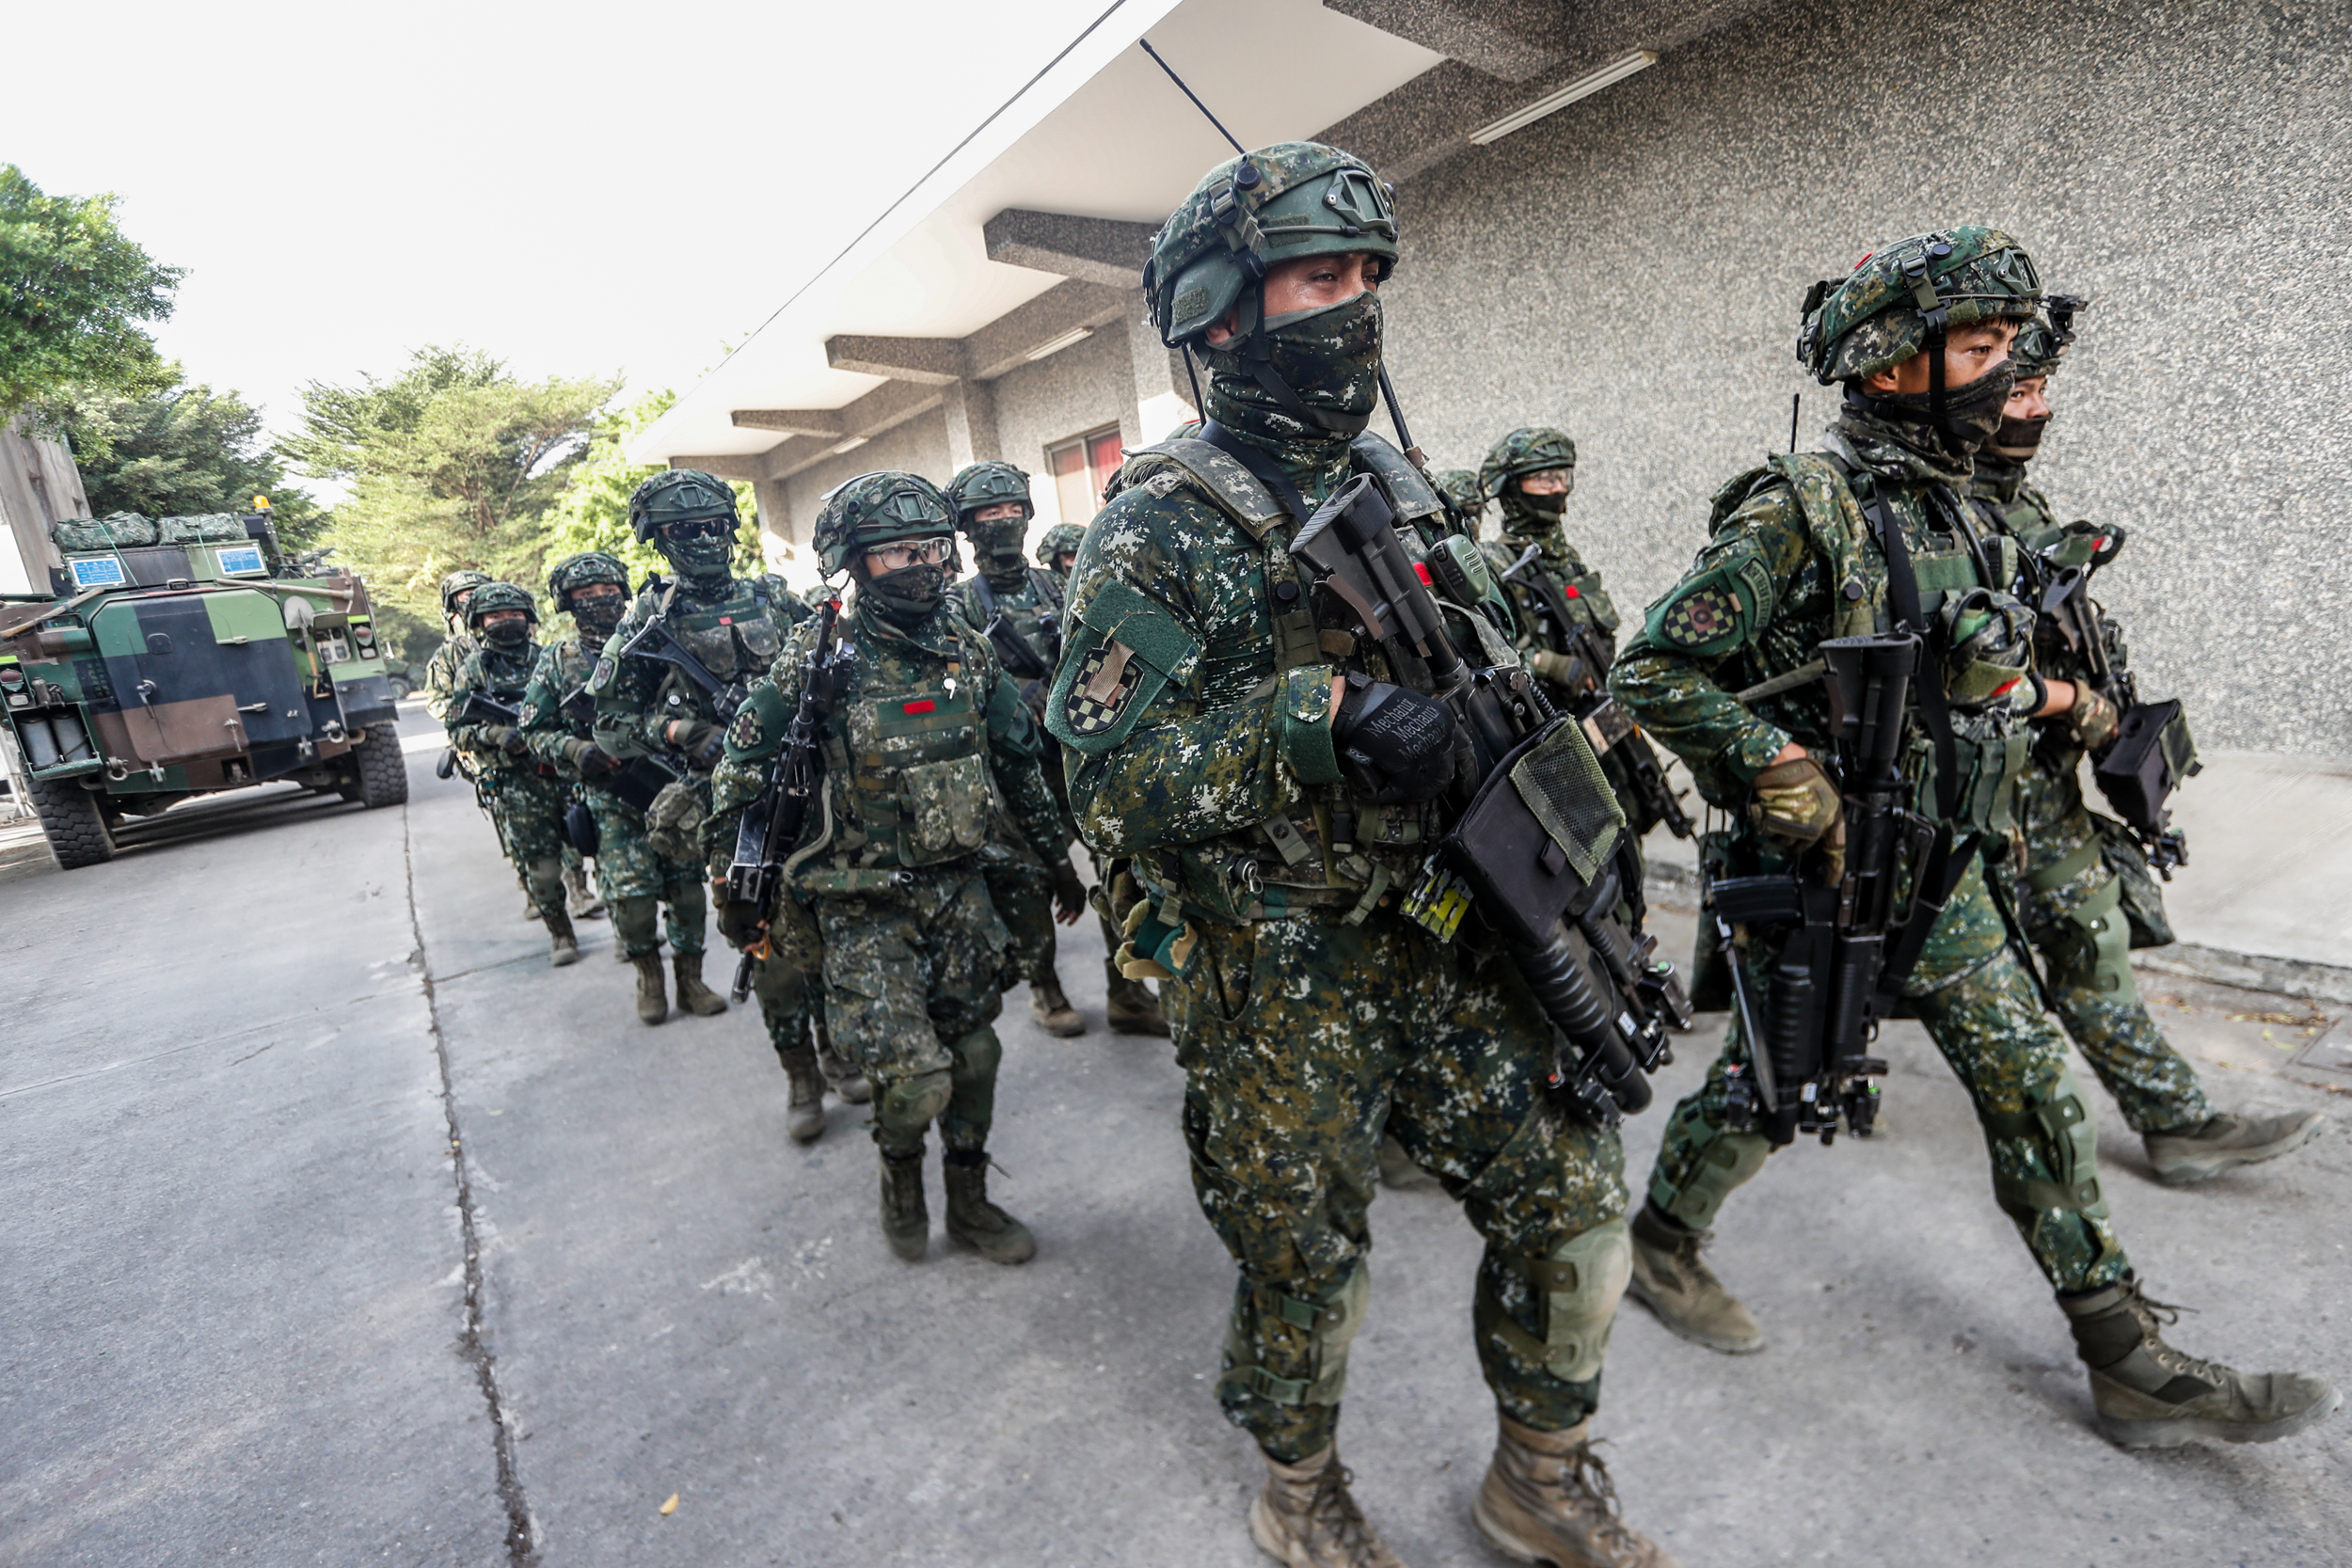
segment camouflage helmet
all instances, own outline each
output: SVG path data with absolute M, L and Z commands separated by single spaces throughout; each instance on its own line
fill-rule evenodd
M 930 481 L 904 471 L 884 470 L 861 475 L 841 484 L 824 499 L 811 540 L 827 575 L 845 570 L 867 549 L 899 540 L 954 533 L 952 515 L 947 499 Z
M 1050 571 L 1058 569 L 1058 558 L 1064 554 L 1074 554 L 1084 538 L 1085 527 L 1073 523 L 1059 523 L 1047 530 L 1037 547 L 1035 558 L 1039 565 Z
M 1484 511 L 1486 498 L 1479 474 L 1469 468 L 1430 469 L 1427 477 L 1452 505 L 1465 523 L 1474 526 Z
M 996 504 L 1016 503 L 1022 508 L 1021 518 L 1025 522 L 1035 515 L 1027 473 L 1009 462 L 989 461 L 969 464 L 955 474 L 945 491 L 958 528 L 969 531 L 969 514 Z
M 664 525 L 690 520 L 723 517 L 734 521 L 739 514 L 732 485 L 716 476 L 694 468 L 671 469 L 646 479 L 631 494 L 628 504 L 628 520 L 636 540 L 648 543 Z
M 1823 385 L 1856 380 L 1911 359 L 1950 328 L 1996 318 L 2026 319 L 2033 315 L 2042 293 L 2031 258 L 2010 235 L 1983 226 L 1962 226 L 1903 240 L 1865 255 L 1845 278 L 1816 282 L 1805 295 L 1797 357 Z
M 1286 142 L 1260 149 L 1213 167 L 1158 230 L 1142 277 L 1150 317 L 1168 347 L 1194 341 L 1238 303 L 1244 307 L 1240 337 L 1255 332 L 1262 318 L 1253 287 L 1275 262 L 1315 255 L 1369 250 L 1385 277 L 1397 261 L 1397 232 L 1390 188 L 1360 158 L 1315 142 Z
M 549 594 L 559 609 L 569 610 L 569 593 L 591 583 L 607 582 L 618 584 L 625 594 L 629 589 L 628 572 L 625 564 L 615 557 L 599 550 L 568 556 L 550 568 L 548 583 Z
M 2061 358 L 2078 334 L 2074 318 L 2090 303 L 2080 296 L 2054 293 L 2045 296 L 2043 314 L 2024 322 L 2010 355 L 2016 378 L 2047 377 L 2058 368 Z
M 525 612 L 530 623 L 536 625 L 539 620 L 534 599 L 527 590 L 505 581 L 487 580 L 472 593 L 465 612 L 469 627 L 478 628 L 484 617 L 494 611 L 520 610 Z
M 1521 475 L 1574 467 L 1577 460 L 1574 443 L 1565 432 L 1554 427 L 1521 427 L 1500 438 L 1486 456 L 1478 477 L 1485 497 L 1499 497 L 1509 481 Z
M 455 601 L 459 594 L 469 593 L 493 580 L 489 574 L 471 569 L 461 569 L 449 574 L 442 578 L 439 585 L 440 601 L 445 617 L 454 617 L 459 613 Z

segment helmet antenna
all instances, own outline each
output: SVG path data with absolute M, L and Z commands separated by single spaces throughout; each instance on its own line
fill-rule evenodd
M 1140 46 L 1201 113 L 1237 153 L 1247 157 L 1247 150 L 1232 135 L 1152 45 L 1147 39 L 1138 39 Z

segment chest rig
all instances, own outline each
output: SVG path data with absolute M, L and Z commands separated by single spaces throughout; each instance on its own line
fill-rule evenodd
M 736 578 L 725 600 L 699 605 L 681 593 L 673 600 L 665 621 L 672 635 L 723 684 L 746 685 L 766 672 L 779 656 L 789 628 L 789 618 L 777 607 L 769 578 Z M 694 684 L 672 670 L 656 697 L 670 717 L 713 718 L 706 697 Z
M 1282 918 L 1305 908 L 1336 909 L 1352 924 L 1416 879 L 1445 825 L 1436 803 L 1378 804 L 1359 800 L 1343 784 L 1306 786 L 1303 808 L 1279 813 L 1247 830 L 1140 857 L 1137 876 L 1167 908 L 1170 895 L 1223 923 Z M 1271 635 L 1270 646 L 1202 650 L 1202 689 L 1232 697 L 1263 697 L 1280 690 L 1286 674 L 1311 665 L 1328 665 L 1427 692 L 1433 689 L 1428 669 L 1407 652 L 1400 661 L 1344 628 L 1335 610 L 1318 617 L 1317 598 L 1289 545 L 1313 508 L 1270 458 L 1240 442 L 1184 437 L 1132 452 L 1120 479 L 1162 497 L 1188 484 L 1253 544 Z M 1446 530 L 1444 506 L 1434 488 L 1396 447 L 1367 432 L 1350 443 L 1350 470 L 1374 475 L 1396 515 L 1400 534 L 1416 553 Z M 1509 641 L 1483 614 L 1446 599 L 1439 578 L 1429 584 L 1454 620 L 1466 619 L 1490 663 L 1517 664 Z

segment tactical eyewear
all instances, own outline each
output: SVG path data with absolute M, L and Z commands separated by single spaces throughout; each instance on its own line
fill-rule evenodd
M 945 536 L 926 539 L 890 543 L 877 546 L 866 550 L 867 562 L 884 572 L 895 572 L 915 564 L 939 564 L 944 562 L 951 552 L 952 542 Z
M 723 517 L 708 517 L 677 521 L 662 525 L 660 531 L 663 537 L 673 541 L 681 542 L 702 538 L 730 537 L 735 531 L 737 525 L 733 519 Z

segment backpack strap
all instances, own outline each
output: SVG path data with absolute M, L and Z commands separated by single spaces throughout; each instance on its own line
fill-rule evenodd
M 1846 469 L 1831 455 L 1816 452 L 1774 454 L 1761 471 L 1788 483 L 1797 499 L 1816 550 L 1823 562 L 1829 585 L 1836 600 L 1835 621 L 1836 637 L 1868 635 L 1881 629 L 1881 606 L 1862 567 L 1864 542 L 1872 532 Z

